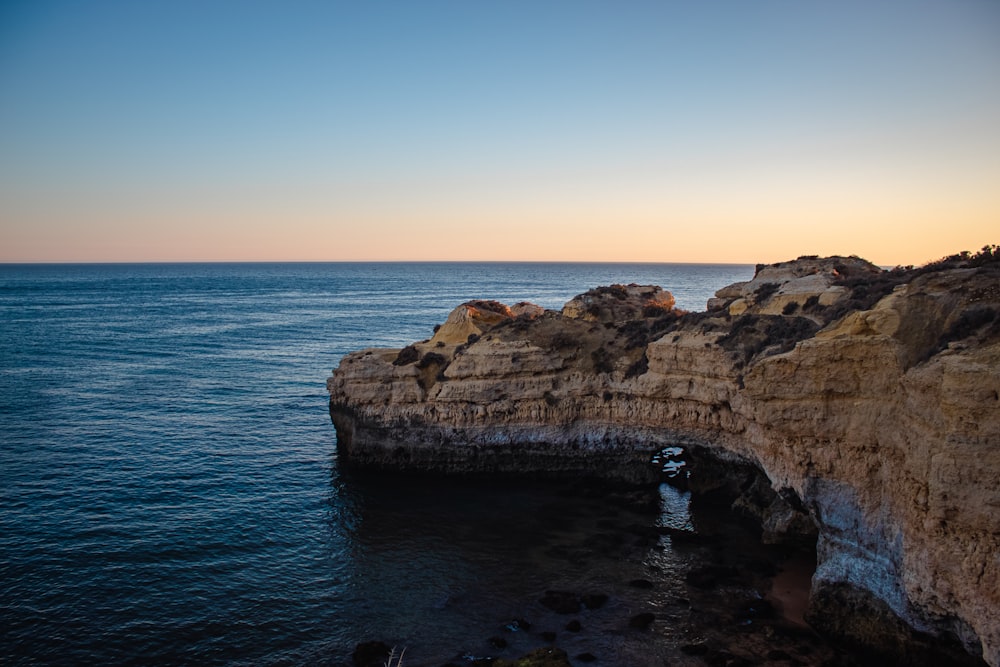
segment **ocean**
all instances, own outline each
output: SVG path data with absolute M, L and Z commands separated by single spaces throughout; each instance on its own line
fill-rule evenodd
M 399 347 L 428 337 L 454 307 L 466 300 L 530 301 L 554 309 L 589 288 L 615 283 L 657 284 L 673 292 L 680 308 L 699 311 L 718 288 L 753 277 L 752 265 L 468 263 L 255 264 L 0 265 L 0 664 L 349 665 L 357 643 L 375 640 L 406 649 L 406 665 L 471 664 L 476 657 L 512 657 L 554 641 L 582 665 L 659 665 L 712 634 L 711 601 L 697 602 L 685 576 L 708 560 L 731 557 L 718 543 L 680 548 L 663 531 L 715 531 L 725 520 L 691 511 L 688 495 L 665 486 L 654 514 L 598 492 L 539 482 L 374 478 L 339 468 L 324 382 L 343 354 L 370 346 Z M 607 594 L 607 604 L 576 616 L 559 617 L 538 602 L 548 589 Z M 657 616 L 650 630 L 630 630 L 627 620 L 641 611 Z M 751 584 L 737 581 L 723 596 L 754 595 Z

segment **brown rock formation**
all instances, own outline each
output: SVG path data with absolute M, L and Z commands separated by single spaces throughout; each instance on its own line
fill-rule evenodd
M 956 256 L 925 268 L 887 272 L 855 258 L 805 258 L 759 269 L 753 281 L 720 289 L 706 313 L 679 313 L 668 293 L 653 287 L 610 286 L 576 297 L 558 314 L 520 306 L 520 315 L 493 301 L 459 306 L 430 341 L 400 350 L 367 350 L 347 355 L 327 383 L 342 461 L 358 465 L 421 470 L 595 473 L 637 480 L 650 473 L 649 458 L 664 447 L 677 446 L 762 471 L 771 484 L 756 502 L 766 535 L 778 540 L 785 531 L 818 530 L 818 568 L 813 580 L 812 623 L 820 629 L 913 664 L 955 658 L 945 648 L 949 643 L 1000 667 L 1000 260 L 987 248 L 982 254 Z

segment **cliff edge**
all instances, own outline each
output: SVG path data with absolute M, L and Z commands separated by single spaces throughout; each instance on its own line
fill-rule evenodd
M 963 253 L 923 267 L 884 271 L 856 257 L 810 257 L 758 268 L 753 280 L 720 289 L 704 313 L 678 312 L 669 293 L 654 286 L 612 285 L 580 294 L 555 313 L 532 305 L 477 301 L 459 305 L 431 338 L 399 350 L 369 349 L 346 355 L 327 383 L 341 462 L 360 466 L 421 471 L 598 474 L 637 482 L 657 473 L 648 462 L 666 447 L 682 447 L 693 456 L 758 469 L 771 486 L 755 506 L 767 540 L 813 534 L 817 542 L 817 569 L 812 583 L 810 622 L 823 632 L 912 665 L 980 656 L 991 666 L 1000 667 L 1000 254 L 989 246 L 977 254 Z M 691 485 L 717 483 L 703 477 Z

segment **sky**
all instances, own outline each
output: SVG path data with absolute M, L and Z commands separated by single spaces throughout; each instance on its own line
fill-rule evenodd
M 803 255 L 858 255 L 881 265 L 917 264 L 1000 241 L 1000 3 L 996 0 L 771 1 L 407 0 L 402 2 L 7 0 L 0 2 L 0 261 L 274 261 L 461 260 L 696 262 L 774 263 Z

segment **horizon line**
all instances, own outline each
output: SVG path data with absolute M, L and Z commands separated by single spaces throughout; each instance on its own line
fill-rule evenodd
M 0 266 L 61 265 L 143 265 L 212 264 L 393 264 L 647 264 L 651 265 L 666 264 L 749 266 L 753 266 L 761 262 L 737 261 L 691 261 L 651 260 L 517 260 L 495 259 L 386 259 L 326 260 L 255 260 L 0 260 Z

